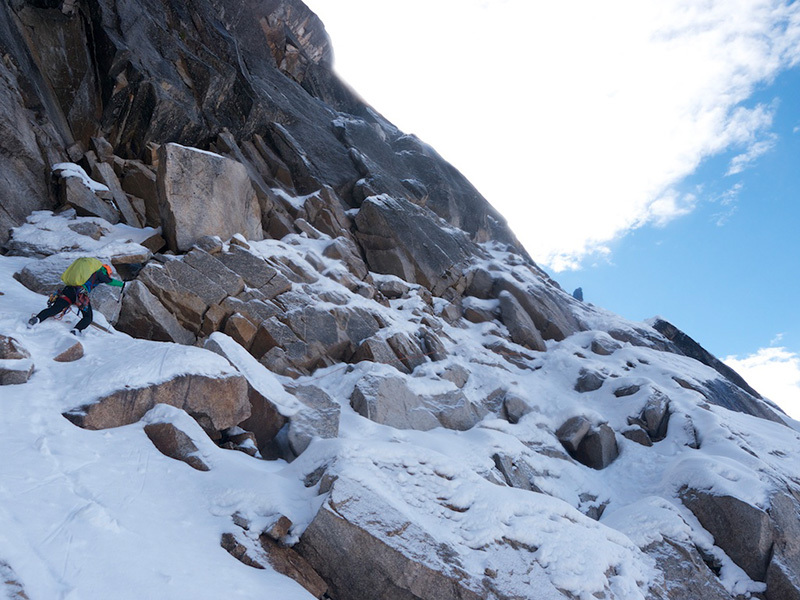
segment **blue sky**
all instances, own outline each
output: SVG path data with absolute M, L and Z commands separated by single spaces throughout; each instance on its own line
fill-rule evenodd
M 662 315 L 743 374 L 755 387 L 800 417 L 800 324 L 795 307 L 800 285 L 798 242 L 800 173 L 800 4 L 778 0 L 709 1 L 680 0 L 574 0 L 566 4 L 518 0 L 306 0 L 321 17 L 333 41 L 336 71 L 381 113 L 407 133 L 415 133 L 461 170 L 505 217 L 535 260 L 569 291 L 581 285 L 585 299 L 636 321 Z
M 582 285 L 586 300 L 638 321 L 660 314 L 697 339 L 717 356 L 746 355 L 763 346 L 778 345 L 800 354 L 800 318 L 796 315 L 800 290 L 800 131 L 800 69 L 786 71 L 752 98 L 776 106 L 772 130 L 775 135 L 773 147 L 740 173 L 726 175 L 735 150 L 705 160 L 698 170 L 679 184 L 682 192 L 698 196 L 696 209 L 662 227 L 648 226 L 632 231 L 612 243 L 610 256 L 587 261 L 579 269 L 557 273 L 556 278 L 568 292 Z

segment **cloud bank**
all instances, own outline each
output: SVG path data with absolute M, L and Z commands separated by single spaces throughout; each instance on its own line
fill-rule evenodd
M 333 39 L 339 73 L 374 106 L 405 131 L 416 133 L 460 169 L 507 218 L 535 260 L 556 271 L 576 266 L 590 255 L 607 252 L 608 244 L 633 229 L 649 224 L 663 226 L 694 209 L 700 199 L 682 192 L 678 184 L 708 158 L 727 151 L 735 155 L 726 173 L 733 178 L 771 149 L 777 139 L 771 128 L 777 104 L 747 104 L 755 89 L 800 61 L 800 3 L 766 0 L 697 2 L 684 0 L 533 3 L 528 0 L 410 0 L 377 3 L 370 0 L 308 0 L 308 5 L 322 17 Z

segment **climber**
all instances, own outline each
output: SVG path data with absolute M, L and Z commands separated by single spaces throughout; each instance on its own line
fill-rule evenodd
M 101 263 L 97 258 L 83 257 L 74 261 L 61 276 L 61 280 L 67 285 L 50 296 L 47 307 L 28 321 L 28 326 L 31 327 L 51 317 L 58 315 L 58 319 L 74 304 L 82 314 L 82 318 L 71 331 L 76 336 L 92 323 L 93 313 L 88 294 L 101 283 L 124 289 L 124 282 L 111 278 L 111 266 Z

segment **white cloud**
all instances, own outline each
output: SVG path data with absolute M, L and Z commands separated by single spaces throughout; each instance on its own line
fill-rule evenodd
M 790 416 L 795 419 L 800 420 L 800 355 L 781 347 L 762 348 L 754 354 L 740 359 L 735 356 L 728 356 L 722 361 L 739 373 L 747 382 L 764 396 L 776 403 Z M 783 336 L 779 335 L 778 340 Z
M 727 174 L 728 176 L 740 173 L 755 162 L 757 159 L 773 149 L 777 141 L 777 135 L 771 133 L 766 139 L 755 142 L 749 147 L 745 153 L 736 156 L 732 159 Z
M 462 0 L 307 0 L 307 4 L 321 16 L 333 38 L 337 71 L 370 103 L 403 130 L 417 134 L 461 170 L 505 216 L 536 260 L 556 270 L 573 266 L 632 229 L 650 223 L 664 224 L 691 211 L 695 203 L 674 190 L 708 156 L 742 147 L 746 148 L 730 169 L 743 168 L 768 148 L 775 105 L 742 106 L 756 88 L 800 60 L 800 4 L 773 0 L 707 0 L 630 0 L 553 2 Z
M 717 226 L 724 226 L 733 216 L 738 210 L 738 197 L 745 186 L 740 182 L 736 182 L 732 187 L 722 194 L 717 197 L 712 199 L 712 202 L 718 203 L 722 209 L 713 215 L 713 219 Z
M 770 342 L 770 346 L 776 346 L 781 343 L 785 335 L 785 333 L 778 333 Z

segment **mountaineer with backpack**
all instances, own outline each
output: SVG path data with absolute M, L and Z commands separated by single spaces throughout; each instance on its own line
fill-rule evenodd
M 97 258 L 81 257 L 74 261 L 61 276 L 61 280 L 67 285 L 50 296 L 47 307 L 29 320 L 27 324 L 31 327 L 51 317 L 61 318 L 69 309 L 74 304 L 82 314 L 82 318 L 70 332 L 77 335 L 92 323 L 93 313 L 88 294 L 97 286 L 102 283 L 117 287 L 124 288 L 124 282 L 111 278 L 111 266 L 101 263 Z

